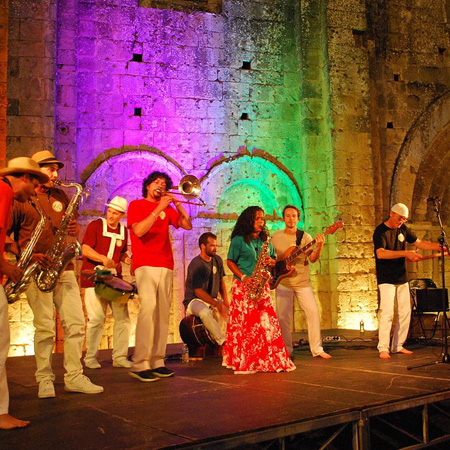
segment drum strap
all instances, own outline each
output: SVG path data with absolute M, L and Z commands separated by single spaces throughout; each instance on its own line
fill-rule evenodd
M 119 233 L 116 233 L 108 232 L 108 228 L 106 219 L 105 218 L 101 218 L 101 219 L 103 223 L 103 236 L 105 237 L 109 237 L 112 239 L 111 240 L 108 252 L 106 256 L 110 259 L 113 259 L 114 252 L 116 245 L 117 240 L 121 240 L 123 244 L 125 237 L 125 228 L 119 221 L 118 225 L 119 229 Z

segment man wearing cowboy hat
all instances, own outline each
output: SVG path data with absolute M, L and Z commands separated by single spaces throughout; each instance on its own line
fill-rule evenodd
M 27 298 L 34 315 L 34 324 L 35 328 L 34 345 L 37 369 L 35 373 L 36 379 L 39 384 L 38 397 L 42 399 L 55 397 L 54 381 L 55 377 L 52 368 L 52 356 L 55 334 L 54 306 L 59 314 L 64 332 L 64 387 L 66 391 L 95 394 L 103 392 L 103 387 L 94 384 L 84 375 L 81 361 L 83 344 L 85 333 L 85 321 L 79 288 L 75 275 L 73 264 L 69 264 L 52 292 L 42 292 L 33 280 L 26 293 Z M 58 177 L 58 170 L 65 166 L 49 150 L 43 150 L 32 155 L 32 159 L 37 162 L 42 173 L 48 175 L 49 181 L 38 186 L 34 198 L 37 207 L 41 209 L 47 218 L 47 223 L 35 247 L 35 258 L 45 267 L 53 263 L 45 253 L 52 248 L 58 229 L 70 202 L 65 192 L 54 187 L 55 181 Z M 39 213 L 26 203 L 13 206 L 12 215 L 12 231 L 21 248 L 24 248 L 39 220 Z M 78 225 L 74 219 L 67 229 L 69 235 L 76 236 L 79 230 Z
M 26 202 L 34 192 L 39 183 L 48 182 L 48 177 L 41 173 L 38 164 L 28 157 L 20 157 L 10 160 L 7 167 L 0 170 L 0 280 L 5 276 L 15 282 L 19 282 L 24 272 L 19 267 L 9 264 L 3 259 L 3 254 L 9 219 L 10 210 L 14 199 L 20 202 Z M 0 283 L 0 429 L 8 429 L 26 427 L 30 422 L 21 420 L 9 415 L 9 393 L 7 383 L 5 363 L 8 354 L 10 339 L 10 334 L 8 314 L 8 305 L 3 286 Z
M 406 250 L 406 243 L 412 244 L 419 249 L 428 250 L 440 250 L 439 244 L 424 240 L 420 240 L 406 224 L 410 213 L 407 206 L 402 203 L 397 203 L 390 209 L 390 217 L 376 228 L 373 235 L 376 265 L 377 282 L 380 294 L 380 300 L 378 316 L 379 322 L 379 340 L 378 347 L 380 359 L 390 359 L 390 351 L 394 353 L 411 354 L 412 352 L 403 347 L 407 337 L 409 329 L 411 310 L 410 292 L 407 280 L 406 260 L 411 261 L 420 261 L 423 257 L 415 251 Z M 392 325 L 394 317 L 395 299 L 397 299 L 398 312 L 392 332 L 392 341 L 390 342 Z
M 127 264 L 131 264 L 131 258 L 126 254 L 128 238 L 126 227 L 119 222 L 125 215 L 127 204 L 127 200 L 116 195 L 107 205 L 106 218 L 100 218 L 90 223 L 87 228 L 83 239 L 82 248 L 83 259 L 82 272 L 91 271 L 100 266 L 113 272 L 121 279 L 121 261 Z M 86 367 L 93 369 L 101 368 L 98 358 L 98 351 L 103 331 L 108 303 L 112 311 L 114 319 L 113 338 L 113 367 L 131 368 L 131 364 L 127 358 L 129 341 L 130 322 L 127 303 L 110 302 L 96 294 L 93 281 L 83 276 L 81 280 L 81 287 L 85 289 L 85 304 L 88 315 L 87 334 L 87 350 L 84 360 Z

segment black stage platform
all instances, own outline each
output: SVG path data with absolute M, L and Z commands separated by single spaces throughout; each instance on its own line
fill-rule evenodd
M 389 360 L 379 360 L 374 341 L 366 334 L 365 339 L 344 340 L 341 333 L 341 339 L 324 344 L 334 358 L 329 360 L 311 357 L 306 346 L 295 350 L 296 371 L 290 373 L 237 375 L 221 367 L 221 358 L 210 357 L 202 361 L 183 363 L 175 359 L 166 365 L 175 371 L 176 376 L 153 383 L 144 383 L 130 377 L 125 369 L 112 368 L 109 351 L 102 351 L 103 369 L 85 371 L 92 380 L 105 387 L 105 393 L 97 395 L 70 394 L 63 391 L 62 355 L 54 355 L 54 365 L 56 373 L 56 398 L 43 400 L 37 399 L 37 387 L 33 376 L 35 365 L 33 356 L 7 359 L 7 367 L 11 398 L 11 413 L 19 418 L 31 420 L 31 425 L 23 430 L 0 431 L 0 449 L 145 449 L 168 448 L 269 448 L 256 443 L 272 441 L 273 448 L 319 448 L 368 449 L 410 447 L 423 449 L 423 442 L 432 442 L 434 448 L 447 448 L 448 443 L 439 444 L 450 435 L 450 365 L 442 364 L 407 371 L 408 366 L 440 359 L 441 347 L 413 345 L 414 355 L 395 355 Z M 168 353 L 177 353 L 181 346 L 171 345 Z M 393 441 L 391 436 L 404 436 Z

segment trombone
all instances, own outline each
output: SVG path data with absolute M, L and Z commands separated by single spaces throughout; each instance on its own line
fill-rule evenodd
M 160 191 L 163 196 L 165 192 L 168 192 L 174 195 L 181 195 L 189 198 L 193 198 L 198 199 L 199 203 L 187 200 L 179 200 L 180 203 L 182 203 L 200 206 L 206 206 L 206 203 L 201 199 L 199 195 L 201 190 L 201 184 L 199 180 L 195 176 L 191 175 L 185 175 L 180 181 L 177 190 L 173 189 L 167 191 Z

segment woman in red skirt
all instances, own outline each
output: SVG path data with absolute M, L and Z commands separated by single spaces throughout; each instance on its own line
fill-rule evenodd
M 242 212 L 236 223 L 231 236 L 231 243 L 228 254 L 227 264 L 234 275 L 226 341 L 223 352 L 223 365 L 233 370 L 235 374 L 252 374 L 258 372 L 268 372 L 291 371 L 296 368 L 290 358 L 283 340 L 278 320 L 271 300 L 269 285 L 267 281 L 263 287 L 261 296 L 251 299 L 248 294 L 255 291 L 259 283 L 252 275 L 262 248 L 265 241 L 268 237 L 265 227 L 264 211 L 258 206 L 250 206 Z M 275 265 L 275 252 L 270 242 L 267 255 L 263 257 L 264 264 L 271 266 Z

